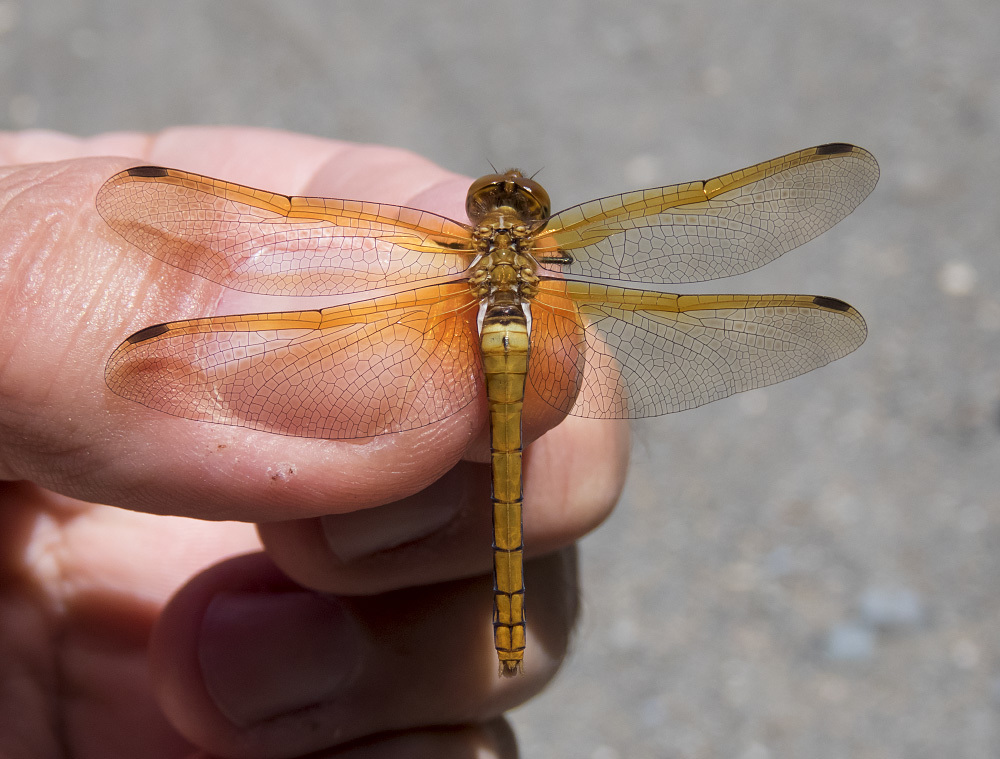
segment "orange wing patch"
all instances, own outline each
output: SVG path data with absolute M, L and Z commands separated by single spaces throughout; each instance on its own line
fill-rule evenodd
M 474 259 L 469 227 L 428 212 L 386 204 L 281 195 L 171 169 L 139 166 L 116 174 L 99 190 L 96 207 L 106 222 L 126 240 L 153 257 L 232 289 L 259 294 L 297 296 L 332 295 L 405 285 L 412 286 L 418 280 L 460 275 Z
M 474 320 L 478 304 L 465 284 L 426 287 L 383 298 L 319 310 L 194 319 L 153 326 L 136 333 L 116 349 L 106 368 L 106 383 L 118 395 L 175 416 L 297 436 L 350 440 L 418 428 L 450 416 L 470 404 L 478 393 L 482 372 Z

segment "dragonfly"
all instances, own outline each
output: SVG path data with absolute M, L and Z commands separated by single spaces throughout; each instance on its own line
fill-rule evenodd
M 481 177 L 467 191 L 468 224 L 417 209 L 380 203 L 282 195 L 169 168 L 142 165 L 119 172 L 101 187 L 95 200 L 100 215 L 128 244 L 163 262 L 232 290 L 262 295 L 315 297 L 319 308 L 187 319 L 149 326 L 124 339 L 106 362 L 105 383 L 119 396 L 176 417 L 287 435 L 353 441 L 432 425 L 485 398 L 490 426 L 494 575 L 493 635 L 501 676 L 522 672 L 526 637 L 522 559 L 522 412 L 527 391 L 558 414 L 603 419 L 633 419 L 677 412 L 794 377 L 851 353 L 866 340 L 866 324 L 857 310 L 837 298 L 811 295 L 675 294 L 667 288 L 748 273 L 817 236 L 850 214 L 874 188 L 880 171 L 871 153 L 850 144 L 834 143 L 812 147 L 717 177 L 604 197 L 552 214 L 549 195 L 537 181 L 514 169 Z

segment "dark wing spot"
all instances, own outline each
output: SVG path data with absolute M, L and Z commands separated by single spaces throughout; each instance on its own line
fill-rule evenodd
M 829 155 L 853 152 L 854 146 L 846 143 L 830 143 L 816 147 L 816 155 Z
M 168 325 L 164 324 L 160 324 L 145 328 L 135 333 L 128 338 L 126 342 L 133 344 L 139 343 L 156 337 L 169 331 Z
M 137 177 L 152 178 L 164 177 L 168 175 L 168 170 L 162 167 L 154 166 L 139 166 L 127 170 L 128 175 Z
M 850 310 L 851 306 L 845 302 L 834 298 L 823 296 L 814 296 L 813 302 L 820 307 L 835 311 L 845 312 Z

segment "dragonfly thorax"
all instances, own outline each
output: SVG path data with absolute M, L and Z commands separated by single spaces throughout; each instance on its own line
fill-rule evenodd
M 530 299 L 536 294 L 538 278 L 535 272 L 535 263 L 530 253 L 530 229 L 522 221 L 514 208 L 507 206 L 502 206 L 487 213 L 473 231 L 476 248 L 481 257 L 470 279 L 470 285 L 478 298 L 487 298 L 501 291 L 513 293 L 519 298 Z

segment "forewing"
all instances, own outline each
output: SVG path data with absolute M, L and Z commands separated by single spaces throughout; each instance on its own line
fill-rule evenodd
M 467 285 L 428 286 L 389 297 L 319 310 L 197 319 L 152 326 L 132 335 L 114 351 L 106 367 L 106 383 L 118 395 L 175 416 L 297 436 L 336 439 L 356 439 L 417 428 L 450 416 L 469 404 L 477 394 L 481 367 L 474 319 L 477 305 Z
M 132 244 L 157 259 L 227 287 L 246 292 L 276 295 L 303 296 L 352 293 L 460 273 L 470 265 L 473 255 L 468 227 L 428 212 L 398 206 L 366 202 L 279 195 L 172 169 L 146 166 L 129 169 L 110 178 L 97 193 L 97 210 L 112 228 Z
M 747 390 L 773 384 L 818 368 L 857 349 L 866 337 L 866 326 L 861 314 L 844 302 L 821 296 L 781 295 L 673 295 L 574 282 L 545 282 L 532 304 L 532 350 L 528 378 L 538 395 L 564 413 L 590 418 L 641 418 L 685 410 Z M 569 381 L 558 373 L 565 365 L 559 350 L 578 357 L 576 379 Z
M 877 163 L 865 149 L 840 143 L 810 148 L 713 179 L 633 192 L 596 200 L 562 211 L 551 218 L 539 236 L 533 252 L 545 269 L 562 275 L 647 284 L 665 284 L 699 282 L 749 272 L 812 239 L 848 215 L 873 190 L 879 175 Z

